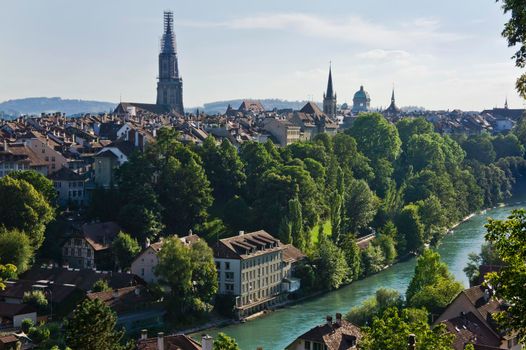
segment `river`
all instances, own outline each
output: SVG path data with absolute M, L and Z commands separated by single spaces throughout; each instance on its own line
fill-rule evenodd
M 298 336 L 313 327 L 324 322 L 325 315 L 333 315 L 338 312 L 345 314 L 354 306 L 361 304 L 364 300 L 372 296 L 376 290 L 382 287 L 395 289 L 404 294 L 414 271 L 416 259 L 412 259 L 393 266 L 377 274 L 351 284 L 340 289 L 276 311 L 264 317 L 243 323 L 212 330 L 209 332 L 213 337 L 219 332 L 223 332 L 236 339 L 242 350 L 251 350 L 261 347 L 265 350 L 282 350 Z M 479 252 L 484 240 L 485 229 L 484 225 L 489 217 L 496 219 L 505 219 L 513 209 L 520 207 L 512 204 L 508 206 L 493 209 L 481 214 L 476 215 L 456 228 L 454 232 L 445 237 L 438 248 L 439 253 L 457 279 L 468 288 L 468 281 L 463 271 L 467 263 L 468 253 L 473 252 Z M 522 200 L 526 197 L 521 196 L 518 200 Z

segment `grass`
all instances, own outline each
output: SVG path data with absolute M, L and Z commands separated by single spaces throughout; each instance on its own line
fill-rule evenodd
M 310 235 L 312 243 L 316 244 L 318 242 L 319 238 L 319 224 L 315 226 L 314 226 L 310 232 Z M 328 220 L 323 223 L 323 233 L 327 236 L 331 236 L 332 234 L 332 230 L 330 222 L 330 220 Z

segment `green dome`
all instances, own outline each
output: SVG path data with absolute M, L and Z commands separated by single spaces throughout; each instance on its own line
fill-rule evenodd
M 363 99 L 370 100 L 370 96 L 369 93 L 364 90 L 363 86 L 361 86 L 359 91 L 357 91 L 354 95 L 354 99 Z

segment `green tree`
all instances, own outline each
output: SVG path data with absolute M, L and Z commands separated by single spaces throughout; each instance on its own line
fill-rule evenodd
M 48 310 L 49 303 L 45 295 L 42 291 L 38 290 L 34 290 L 34 291 L 25 292 L 23 298 L 23 302 L 27 304 L 32 306 L 37 309 L 38 314 L 47 314 Z
M 495 161 L 496 155 L 492 142 L 490 134 L 482 134 L 480 135 L 476 135 L 470 136 L 467 140 L 462 143 L 462 148 L 466 151 L 466 158 L 476 160 L 485 164 L 489 164 Z
M 498 273 L 493 273 L 488 276 L 490 285 L 494 286 L 497 298 L 510 302 L 506 311 L 498 313 L 495 317 L 502 329 L 510 329 L 519 332 L 520 343 L 526 342 L 526 306 L 526 290 L 523 285 L 526 278 L 526 241 L 523 234 L 526 230 L 526 211 L 523 209 L 513 211 L 511 215 L 505 220 L 498 220 L 490 219 L 486 226 L 487 230 L 486 239 L 491 242 L 496 253 L 504 265 Z
M 130 267 L 134 259 L 140 251 L 141 249 L 136 239 L 132 238 L 129 234 L 123 232 L 119 232 L 119 233 L 112 243 L 112 251 L 114 255 L 117 265 L 121 268 L 126 268 Z
M 303 224 L 302 211 L 300 202 L 298 198 L 294 198 L 289 200 L 288 207 L 288 218 L 291 229 L 292 241 L 297 248 L 303 251 L 305 251 L 308 243 L 305 237 L 305 233 L 303 228 Z
M 418 212 L 418 206 L 411 204 L 404 207 L 397 217 L 395 223 L 397 228 L 398 236 L 397 242 L 398 242 L 397 248 L 400 255 L 410 252 L 416 252 L 422 249 L 424 242 L 424 227 L 421 222 Z
M 128 350 L 133 348 L 133 344 L 122 345 L 121 342 L 124 334 L 124 330 L 119 331 L 115 330 L 117 317 L 113 311 L 98 299 L 92 300 L 86 299 L 76 307 L 71 318 L 65 323 L 65 336 L 67 345 L 73 349 L 78 350 L 97 350 L 101 349 L 116 350 Z
M 388 122 L 380 113 L 361 113 L 354 122 L 351 128 L 345 131 L 356 140 L 359 150 L 365 154 L 369 159 L 378 159 L 383 158 L 392 161 L 396 159 L 400 153 L 401 142 L 396 127 Z
M 178 237 L 171 237 L 164 240 L 163 247 L 158 255 L 159 259 L 159 263 L 156 268 L 156 273 L 170 288 L 169 296 L 175 315 L 182 315 L 189 310 L 200 311 L 206 308 L 206 304 L 210 302 L 217 290 L 217 273 L 211 249 L 202 241 L 195 243 L 190 247 L 183 244 Z
M 57 198 L 57 192 L 55 189 L 52 181 L 40 173 L 30 170 L 24 171 L 16 171 L 9 173 L 9 176 L 15 179 L 24 180 L 31 184 L 39 193 L 41 193 L 50 205 L 55 205 Z
M 356 237 L 350 233 L 343 236 L 340 243 L 340 247 L 344 253 L 345 259 L 349 268 L 349 281 L 353 281 L 358 279 L 362 273 L 362 257 L 360 249 L 356 242 Z
M 244 165 L 235 147 L 225 138 L 218 147 L 216 141 L 213 137 L 208 137 L 203 143 L 202 147 L 198 147 L 198 152 L 201 156 L 206 174 L 211 183 L 215 198 L 223 202 L 240 193 L 245 184 L 246 178 L 244 171 Z
M 395 262 L 397 255 L 397 253 L 393 236 L 384 234 L 379 234 L 373 242 L 373 244 L 381 249 L 382 254 L 384 258 L 384 263 L 391 264 Z
M 9 264 L 0 264 L 0 291 L 5 289 L 5 284 L 2 282 L 8 279 L 15 278 L 16 278 L 17 269 L 15 265 Z
M 492 243 L 490 242 L 486 242 L 482 245 L 480 253 L 475 253 L 473 252 L 468 255 L 468 261 L 467 265 L 463 270 L 466 274 L 471 284 L 474 284 L 478 280 L 479 276 L 479 267 L 482 265 L 486 265 L 503 266 L 504 264 L 498 255 Z
M 213 350 L 240 350 L 240 348 L 234 339 L 230 337 L 225 334 L 220 332 L 217 336 L 213 343 Z
M 449 223 L 446 210 L 443 207 L 439 199 L 434 194 L 429 197 L 415 203 L 418 208 L 418 213 L 424 228 L 424 238 L 425 242 L 430 242 L 434 238 L 440 237 L 441 234 L 445 233 L 445 229 Z
M 25 272 L 29 268 L 33 255 L 33 248 L 29 239 L 26 234 L 16 229 L 8 230 L 0 228 L 0 262 L 6 263 L 14 265 L 19 273 Z
M 103 292 L 112 291 L 112 288 L 108 285 L 107 281 L 103 279 L 99 279 L 93 284 L 92 289 L 93 292 Z
M 371 222 L 375 215 L 379 204 L 379 201 L 375 194 L 370 189 L 366 182 L 363 180 L 351 180 L 347 188 L 347 192 L 345 196 L 343 226 L 345 231 L 355 233 L 360 229 L 366 227 Z
M 414 275 L 408 287 L 406 294 L 406 299 L 409 306 L 420 308 L 424 307 L 433 313 L 436 313 L 446 306 L 463 290 L 463 286 L 455 280 L 453 275 L 449 271 L 447 265 L 441 261 L 439 254 L 429 249 L 423 251 L 422 255 L 418 257 Z
M 496 159 L 508 157 L 522 157 L 525 151 L 524 147 L 520 142 L 516 135 L 511 133 L 511 134 L 504 135 L 500 134 L 494 137 L 492 141 L 493 146 L 496 153 Z
M 159 193 L 159 200 L 164 209 L 164 220 L 168 229 L 172 232 L 186 232 L 194 226 L 205 221 L 208 215 L 207 211 L 213 201 L 210 184 L 202 167 L 195 159 L 196 155 L 192 152 L 188 150 L 182 157 L 182 161 L 170 155 L 159 177 L 158 189 Z
M 395 308 L 390 308 L 385 311 L 381 317 L 375 317 L 371 326 L 363 328 L 364 337 L 361 342 L 360 348 L 366 350 L 406 350 L 408 347 L 408 338 L 410 334 L 414 334 L 417 340 L 416 345 L 416 350 L 448 350 L 453 349 L 453 343 L 455 336 L 447 331 L 445 325 L 441 324 L 431 329 L 427 322 L 421 320 L 413 322 L 410 310 L 405 309 L 400 312 Z
M 46 226 L 54 217 L 54 211 L 43 195 L 38 192 L 31 184 L 24 180 L 18 180 L 7 176 L 0 179 L 0 209 L 0 221 L 7 230 L 18 229 L 26 233 L 30 239 L 31 244 L 33 248 L 38 249 L 41 245 L 44 239 L 44 233 Z
M 398 131 L 402 144 L 402 148 L 406 149 L 405 148 L 410 139 L 414 135 L 429 134 L 433 133 L 433 124 L 427 121 L 423 118 L 403 118 L 395 124 Z
M 366 249 L 362 250 L 362 259 L 363 271 L 365 275 L 368 275 L 376 273 L 382 270 L 384 266 L 385 257 L 382 251 L 381 247 L 373 245 L 374 244 L 369 244 Z
M 153 240 L 159 236 L 164 227 L 160 211 L 155 211 L 142 204 L 128 203 L 120 209 L 117 220 L 121 226 L 135 238 L 139 240 L 142 244 L 147 238 Z
M 380 288 L 376 292 L 374 296 L 366 300 L 359 306 L 353 307 L 350 312 L 346 314 L 345 318 L 350 322 L 361 327 L 362 326 L 372 323 L 374 317 L 381 317 L 385 310 L 394 307 L 400 310 L 403 305 L 403 299 L 400 293 L 393 289 Z
M 316 261 L 318 284 L 321 289 L 337 289 L 346 281 L 349 275 L 349 269 L 343 251 L 339 248 L 330 240 L 323 235 L 321 235 L 319 239 L 317 252 L 316 253 Z
M 507 40 L 510 47 L 519 45 L 519 48 L 512 57 L 515 61 L 515 65 L 519 68 L 524 69 L 526 66 L 526 7 L 523 1 L 519 0 L 500 0 L 502 3 L 502 8 L 505 14 L 511 13 L 511 15 L 503 30 L 502 34 Z M 526 73 L 520 76 L 517 80 L 516 85 L 517 90 L 523 98 L 526 98 Z

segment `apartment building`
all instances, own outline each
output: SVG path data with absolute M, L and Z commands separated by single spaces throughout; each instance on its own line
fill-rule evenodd
M 236 236 L 219 240 L 214 247 L 214 257 L 218 273 L 219 295 L 232 295 L 235 299 L 235 311 L 237 318 L 243 318 L 256 312 L 264 310 L 285 300 L 289 292 L 291 268 L 292 260 L 290 254 L 285 254 L 287 247 L 267 232 L 262 230 L 246 234 L 242 231 Z M 305 256 L 301 254 L 294 254 L 299 258 Z M 294 285 L 299 286 L 299 281 Z

